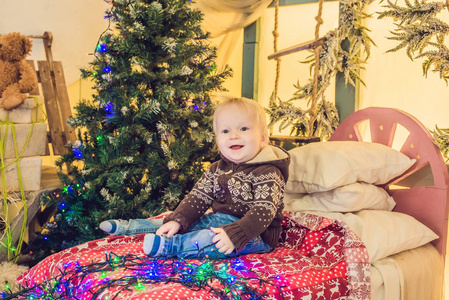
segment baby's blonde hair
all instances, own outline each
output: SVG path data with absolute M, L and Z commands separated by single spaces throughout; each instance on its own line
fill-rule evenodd
M 258 122 L 262 131 L 266 135 L 268 135 L 268 129 L 266 119 L 266 114 L 264 108 L 256 101 L 248 98 L 242 97 L 237 98 L 227 98 L 218 104 L 215 109 L 213 121 L 213 129 L 216 135 L 217 131 L 217 116 L 220 111 L 224 107 L 234 104 L 241 107 L 250 113 L 254 115 Z

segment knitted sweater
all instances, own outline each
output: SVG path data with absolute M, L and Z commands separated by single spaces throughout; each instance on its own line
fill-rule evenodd
M 164 223 L 173 219 L 182 225 L 179 233 L 185 233 L 191 224 L 199 218 L 210 208 L 215 212 L 233 215 L 240 219 L 222 227 L 234 245 L 238 253 L 247 242 L 260 235 L 262 240 L 273 248 L 278 244 L 281 231 L 284 189 L 288 176 L 288 168 L 290 161 L 290 154 L 278 146 L 267 146 L 255 157 L 246 163 L 236 164 L 222 156 L 222 159 L 212 164 L 195 185 L 192 190 L 181 202 L 174 212 L 164 219 Z

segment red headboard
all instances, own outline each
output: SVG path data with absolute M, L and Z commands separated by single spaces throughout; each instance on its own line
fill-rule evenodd
M 448 202 L 449 196 L 448 192 L 449 176 L 445 162 L 437 146 L 432 143 L 433 138 L 426 128 L 414 117 L 400 110 L 392 108 L 369 107 L 355 112 L 346 118 L 332 135 L 331 141 L 343 140 L 360 141 L 380 143 L 390 147 L 397 146 L 397 139 L 401 138 L 400 147 L 393 147 L 417 161 L 405 174 L 384 186 L 388 193 L 393 197 L 397 204 L 394 211 L 405 213 L 412 216 L 433 230 L 440 238 L 433 242 L 437 249 L 444 255 L 446 251 L 449 206 Z M 365 140 L 362 133 L 366 128 L 366 134 L 371 136 L 371 140 Z

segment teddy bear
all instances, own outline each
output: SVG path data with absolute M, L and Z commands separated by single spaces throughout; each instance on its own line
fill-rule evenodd
M 13 32 L 0 36 L 0 106 L 6 110 L 11 110 L 19 106 L 28 97 L 28 93 L 37 88 L 38 81 L 36 73 L 31 66 L 26 63 L 25 58 L 29 55 L 32 48 L 32 43 L 31 39 L 17 32 Z

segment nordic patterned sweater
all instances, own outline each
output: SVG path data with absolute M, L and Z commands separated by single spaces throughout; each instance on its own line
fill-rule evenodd
M 282 148 L 270 145 L 266 147 L 255 157 L 246 163 L 236 164 L 224 158 L 212 164 L 195 185 L 190 193 L 185 197 L 174 211 L 164 219 L 164 223 L 174 220 L 181 224 L 180 234 L 185 233 L 191 224 L 199 218 L 210 208 L 215 212 L 233 215 L 240 219 L 232 223 L 222 226 L 228 236 L 234 245 L 238 253 L 246 243 L 259 235 L 266 244 L 274 248 L 278 243 L 281 231 L 284 189 L 288 176 L 288 168 L 290 161 L 290 155 Z

